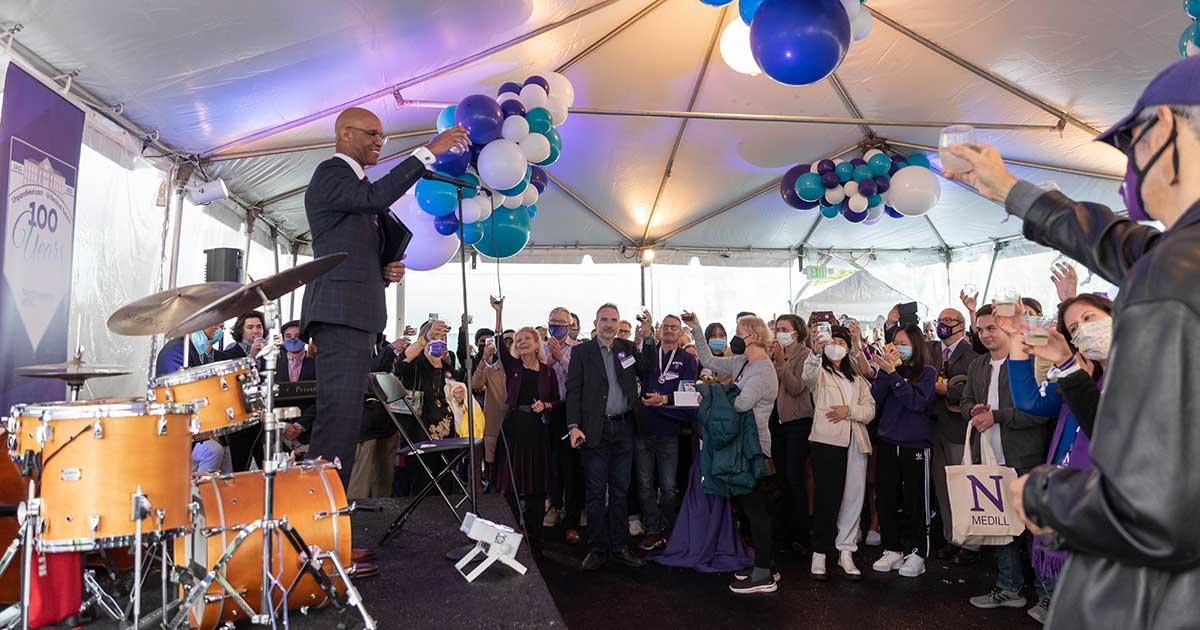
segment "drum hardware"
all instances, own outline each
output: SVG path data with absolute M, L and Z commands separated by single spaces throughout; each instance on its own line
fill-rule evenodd
M 21 376 L 33 378 L 52 378 L 65 381 L 69 389 L 69 401 L 74 402 L 79 400 L 79 394 L 88 379 L 127 375 L 132 373 L 123 366 L 115 365 L 90 364 L 83 359 L 84 351 L 80 346 L 71 360 L 62 363 L 28 366 L 17 369 L 16 373 Z
M 18 550 L 22 550 L 22 584 L 21 607 L 21 630 L 29 630 L 29 617 L 30 585 L 32 577 L 32 556 L 34 540 L 40 525 L 39 513 L 42 500 L 36 496 L 35 483 L 30 481 L 28 487 L 28 499 L 18 505 L 17 515 L 19 526 L 18 533 L 0 558 L 0 573 L 6 571 L 15 557 Z
M 109 594 L 104 590 L 96 579 L 94 570 L 86 570 L 83 576 L 83 583 L 86 591 L 91 596 L 83 601 L 80 610 L 82 612 L 97 605 L 105 614 L 115 621 L 120 621 L 124 619 L 124 612 L 114 597 Z

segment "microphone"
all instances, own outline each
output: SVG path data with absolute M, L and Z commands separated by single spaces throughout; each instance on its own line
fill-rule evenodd
M 421 176 L 424 179 L 442 182 L 453 185 L 460 188 L 479 189 L 480 185 L 446 176 L 440 174 L 433 171 L 426 170 Z

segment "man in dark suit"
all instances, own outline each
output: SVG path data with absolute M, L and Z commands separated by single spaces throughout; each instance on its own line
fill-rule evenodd
M 584 470 L 589 552 L 582 565 L 584 570 L 597 570 L 609 559 L 634 567 L 643 566 L 644 561 L 630 553 L 628 546 L 627 506 L 634 452 L 635 414 L 639 407 L 637 384 L 639 353 L 633 342 L 616 338 L 620 321 L 619 311 L 613 304 L 605 304 L 597 311 L 595 323 L 597 334 L 593 340 L 573 348 L 568 370 L 566 415 L 571 447 L 582 448 L 581 458 Z
M 470 150 L 466 130 L 454 127 L 436 136 L 427 146 L 419 148 L 375 182 L 367 181 L 363 169 L 378 162 L 386 138 L 379 118 L 365 109 L 353 108 L 343 111 L 336 120 L 336 155 L 318 165 L 305 194 L 306 215 L 312 236 L 315 258 L 345 251 L 349 256 L 345 261 L 308 285 L 304 294 L 301 331 L 318 345 L 317 363 L 318 397 L 310 454 L 328 459 L 339 458 L 342 465 L 340 475 L 344 484 L 349 483 L 361 421 L 365 391 L 376 335 L 383 330 L 387 317 L 384 287 L 403 278 L 404 266 L 401 262 L 381 261 L 381 218 L 439 156 L 448 152 Z
M 949 307 L 940 313 L 936 325 L 937 339 L 928 342 L 929 363 L 938 369 L 939 378 L 935 386 L 936 400 L 933 408 L 934 426 L 933 445 L 931 449 L 931 472 L 946 544 L 937 555 L 940 560 L 954 559 L 957 564 L 968 565 L 976 561 L 978 553 L 977 549 L 962 549 L 950 543 L 952 536 L 952 518 L 945 471 L 945 466 L 960 464 L 963 454 L 966 422 L 959 413 L 959 407 L 966 381 L 969 365 L 978 357 L 966 333 L 966 319 L 960 311 Z

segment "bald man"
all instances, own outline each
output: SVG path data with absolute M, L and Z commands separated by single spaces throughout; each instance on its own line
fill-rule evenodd
M 373 183 L 365 178 L 364 169 L 379 162 L 381 150 L 386 140 L 379 118 L 366 109 L 353 108 L 343 111 L 335 122 L 336 154 L 318 165 L 305 194 L 306 213 L 316 258 L 344 251 L 350 255 L 345 261 L 307 286 L 304 296 L 301 327 L 302 335 L 315 341 L 318 396 L 309 454 L 341 461 L 341 481 L 349 483 L 360 427 L 367 379 L 376 337 L 386 325 L 385 287 L 404 278 L 404 263 L 381 260 L 382 240 L 381 225 L 392 220 L 388 208 L 412 187 L 441 154 L 470 150 L 466 130 L 455 127 L 435 136 L 426 146 L 418 148 Z

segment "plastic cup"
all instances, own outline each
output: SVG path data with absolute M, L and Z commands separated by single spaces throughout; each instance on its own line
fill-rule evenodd
M 944 170 L 953 173 L 964 173 L 972 170 L 970 163 L 951 154 L 947 148 L 953 145 L 963 145 L 976 146 L 976 133 L 974 128 L 968 125 L 953 125 L 942 129 L 939 142 L 939 157 Z
M 997 295 L 995 299 L 995 307 L 996 315 L 1002 317 L 1014 317 L 1016 314 L 1016 306 L 1020 299 L 1019 293 L 1014 289 L 1003 289 Z
M 977 286 L 973 283 L 967 283 L 962 287 L 961 291 L 965 296 L 970 297 L 974 297 L 978 296 L 979 292 Z
M 1024 340 L 1027 345 L 1034 346 L 1048 346 L 1050 331 L 1055 324 L 1054 320 L 1033 316 L 1026 316 L 1027 329 L 1024 334 Z

